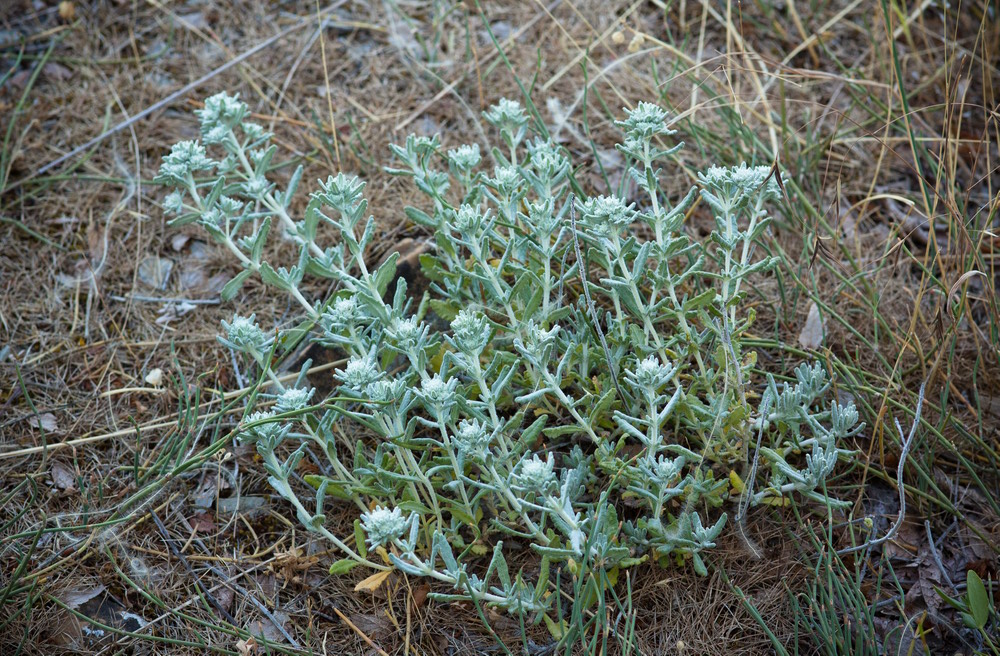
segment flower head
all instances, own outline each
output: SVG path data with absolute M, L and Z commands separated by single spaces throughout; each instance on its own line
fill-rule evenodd
M 474 357 L 478 357 L 488 344 L 490 337 L 490 326 L 485 316 L 472 310 L 462 309 L 451 323 L 453 334 L 453 341 L 460 351 Z
M 276 412 L 281 413 L 298 410 L 306 407 L 311 399 L 315 391 L 315 388 L 288 388 L 278 396 L 275 408 Z
M 514 133 L 527 124 L 528 117 L 519 102 L 503 98 L 483 113 L 485 120 L 498 129 Z
M 459 381 L 456 377 L 446 381 L 436 374 L 432 377 L 424 379 L 421 384 L 421 389 L 416 392 L 426 406 L 442 413 L 447 413 L 457 400 L 457 386 Z
M 515 166 L 498 166 L 494 168 L 494 177 L 486 179 L 486 184 L 494 189 L 505 198 L 510 198 L 516 195 L 523 183 L 523 178 Z
M 363 390 L 370 384 L 380 379 L 383 374 L 375 363 L 374 352 L 366 356 L 351 358 L 343 370 L 337 370 L 335 377 L 342 381 L 343 385 L 349 389 L 358 391 Z
M 411 520 L 402 516 L 402 511 L 398 507 L 391 510 L 378 505 L 374 510 L 361 514 L 361 525 L 367 535 L 367 540 L 371 547 L 383 546 L 401 537 L 406 530 Z
M 657 105 L 653 103 L 642 101 L 632 110 L 626 110 L 626 119 L 614 123 L 623 130 L 627 137 L 639 140 L 647 141 L 657 134 L 668 135 L 674 132 L 667 128 L 665 122 L 668 116 L 668 112 Z
M 478 144 L 462 145 L 457 148 L 449 150 L 447 153 L 448 160 L 451 166 L 457 170 L 464 173 L 470 173 L 481 161 L 480 149 Z
M 570 163 L 556 143 L 551 140 L 545 140 L 538 139 L 528 145 L 531 165 L 542 180 L 556 181 L 568 172 Z
M 726 167 L 711 166 L 698 176 L 705 189 L 724 204 L 735 207 L 759 195 L 764 201 L 781 199 L 781 190 L 771 166 L 749 166 L 744 162 L 738 166 Z
M 207 157 L 204 147 L 196 141 L 180 141 L 173 145 L 169 154 L 164 157 L 156 179 L 157 182 L 164 182 L 181 185 L 187 184 L 188 176 L 202 170 L 208 169 L 216 164 Z
M 639 361 L 633 370 L 626 372 L 626 380 L 638 391 L 651 390 L 655 392 L 670 380 L 676 370 L 672 364 L 663 364 L 656 356 L 649 356 L 643 360 Z
M 459 423 L 458 430 L 453 434 L 453 439 L 461 453 L 475 457 L 481 457 L 485 452 L 491 440 L 491 436 L 480 422 L 475 419 L 471 421 L 467 420 L 463 420 Z
M 234 315 L 232 322 L 228 324 L 225 320 L 221 322 L 226 333 L 226 340 L 230 346 L 239 350 L 254 351 L 261 351 L 270 343 L 270 339 L 258 325 L 255 321 L 255 315 L 251 313 L 249 317 Z
M 404 350 L 416 348 L 427 332 L 427 328 L 420 325 L 414 315 L 407 319 L 396 318 L 390 327 L 386 329 L 386 336 Z
M 595 198 L 589 198 L 581 206 L 584 221 L 599 234 L 604 235 L 616 234 L 632 223 L 635 217 L 634 204 L 626 205 L 625 201 L 615 195 L 607 196 L 601 195 Z
M 470 238 L 478 233 L 486 218 L 479 208 L 475 206 L 467 204 L 462 204 L 454 214 L 451 223 L 455 230 L 465 238 Z
M 558 229 L 560 221 L 560 216 L 555 210 L 553 198 L 549 197 L 535 202 L 530 202 L 526 203 L 528 212 L 527 214 L 528 224 L 537 232 L 543 235 L 550 235 Z
M 514 480 L 516 485 L 526 490 L 537 492 L 544 492 L 557 480 L 554 471 L 554 457 L 550 451 L 544 461 L 536 454 L 530 459 L 526 459 L 522 461 L 519 471 L 515 473 Z
M 336 176 L 328 176 L 326 181 L 318 181 L 322 190 L 321 192 L 314 192 L 313 197 L 319 199 L 337 209 L 345 212 L 355 207 L 363 198 L 363 193 L 366 183 L 355 175 L 347 175 L 339 172 Z
M 247 105 L 239 100 L 238 94 L 232 96 L 225 92 L 221 92 L 206 99 L 204 108 L 195 112 L 201 123 L 201 131 L 206 143 L 210 144 L 223 142 L 228 134 L 244 117 L 248 109 Z
M 244 424 L 258 424 L 244 429 L 239 433 L 238 438 L 242 443 L 258 443 L 259 447 L 268 450 L 273 449 L 276 444 L 281 441 L 291 427 L 278 421 L 267 421 L 275 415 L 271 411 L 256 411 L 245 418 Z

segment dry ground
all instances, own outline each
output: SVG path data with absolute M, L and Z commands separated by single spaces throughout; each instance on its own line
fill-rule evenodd
M 415 190 L 384 173 L 390 141 L 440 132 L 447 147 L 482 139 L 479 112 L 501 96 L 520 97 L 520 80 L 595 190 L 603 190 L 598 163 L 613 177 L 621 173 L 611 120 L 641 99 L 672 107 L 685 142 L 684 171 L 667 185 L 684 190 L 705 163 L 777 162 L 797 184 L 772 244 L 786 259 L 784 276 L 757 289 L 759 348 L 768 369 L 788 369 L 803 354 L 798 338 L 813 303 L 828 322 L 819 352 L 852 391 L 872 431 L 859 441 L 860 463 L 840 484 L 858 500 L 858 512 L 895 518 L 895 468 L 900 454 L 891 417 L 908 426 L 917 386 L 928 380 L 927 426 L 908 469 L 909 517 L 895 546 L 902 600 L 880 616 L 881 629 L 918 652 L 972 644 L 945 625 L 955 621 L 931 589 L 971 567 L 996 575 L 998 430 L 997 189 L 1000 24 L 995 3 L 973 2 L 944 11 L 938 2 L 539 0 L 520 2 L 337 1 L 331 8 L 306 2 L 113 0 L 63 3 L 7 0 L 0 10 L 0 133 L 5 137 L 0 173 L 0 597 L 0 653 L 202 653 L 205 642 L 230 653 L 255 649 L 232 625 L 314 653 L 500 653 L 469 607 L 428 604 L 419 581 L 397 579 L 374 595 L 352 592 L 355 580 L 324 575 L 331 557 L 291 520 L 288 508 L 272 497 L 251 452 L 235 448 L 201 463 L 140 504 L 125 505 L 150 473 L 198 452 L 231 426 L 211 390 L 234 390 L 247 382 L 215 341 L 221 319 L 253 311 L 273 323 L 293 318 L 295 309 L 252 282 L 234 302 L 219 303 L 219 285 L 236 271 L 225 254 L 192 231 L 167 227 L 153 175 L 172 142 L 197 136 L 191 111 L 209 93 L 237 90 L 285 148 L 307 162 L 307 180 L 345 169 L 366 178 L 370 203 L 385 229 L 377 248 L 387 252 L 424 234 L 402 212 Z M 735 538 L 720 546 L 714 574 L 705 580 L 683 570 L 637 569 L 633 583 L 642 654 L 770 654 L 770 639 L 732 588 L 738 585 L 782 643 L 813 649 L 795 630 L 787 590 L 800 591 L 808 572 L 780 513 L 762 514 L 749 527 L 767 557 L 755 560 Z M 493 625 L 513 649 L 545 654 L 549 633 L 537 626 L 521 646 L 516 622 L 493 616 Z M 284 30 L 288 34 L 170 101 L 162 100 Z M 55 166 L 47 165 L 113 127 L 125 126 Z M 110 630 L 79 622 L 74 613 L 96 619 Z M 503 56 L 490 40 L 483 17 L 502 46 Z

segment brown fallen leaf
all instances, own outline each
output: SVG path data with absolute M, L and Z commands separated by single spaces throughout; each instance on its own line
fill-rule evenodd
M 247 640 L 238 640 L 236 644 L 236 648 L 240 656 L 251 656 L 257 653 L 258 645 L 254 637 L 250 636 Z
M 426 602 L 427 597 L 430 591 L 430 586 L 427 584 L 422 584 L 414 589 L 412 596 L 414 604 L 414 607 L 418 609 L 422 607 Z
M 390 570 L 379 571 L 360 582 L 355 586 L 354 591 L 357 592 L 363 591 L 374 592 L 387 580 L 394 570 L 390 569 Z
M 54 487 L 60 490 L 65 491 L 75 490 L 76 476 L 70 468 L 61 462 L 55 461 L 50 468 L 50 474 Z

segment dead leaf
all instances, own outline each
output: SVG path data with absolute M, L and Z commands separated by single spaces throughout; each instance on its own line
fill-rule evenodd
M 430 586 L 427 584 L 422 584 L 414 589 L 412 596 L 415 608 L 420 609 L 425 603 L 430 590 Z
M 812 350 L 817 349 L 822 345 L 824 334 L 824 322 L 820 314 L 817 304 L 814 301 L 810 306 L 805 324 L 802 329 L 798 337 L 798 341 L 803 348 Z
M 59 462 L 53 462 L 50 471 L 50 476 L 55 487 L 63 491 L 75 489 L 76 479 L 75 473 L 67 466 Z
M 55 62 L 49 62 L 42 69 L 43 74 L 49 79 L 57 81 L 63 81 L 72 78 L 73 74 L 67 67 Z
M 85 603 L 96 597 L 106 590 L 105 586 L 100 583 L 95 586 L 87 588 L 80 588 L 68 591 L 58 597 L 68 608 L 75 610 Z
M 276 643 L 286 642 L 285 632 L 281 629 L 287 630 L 287 625 L 290 619 L 288 614 L 280 610 L 272 612 L 272 617 L 281 625 L 280 627 L 273 621 L 269 619 L 255 621 L 250 630 L 268 640 L 269 642 Z
M 252 636 L 245 640 L 238 640 L 236 644 L 237 651 L 239 652 L 240 656 L 251 656 L 257 653 L 258 644 Z
M 165 289 L 174 265 L 173 261 L 155 255 L 151 255 L 144 258 L 139 264 L 137 274 L 138 279 L 147 286 L 156 289 Z
M 55 432 L 58 430 L 57 420 L 54 414 L 50 413 L 43 413 L 43 414 L 30 417 L 27 420 L 28 425 L 34 428 L 39 428 L 48 433 Z
M 216 525 L 212 517 L 207 514 L 209 513 L 201 513 L 188 519 L 188 521 L 194 531 L 198 533 L 210 533 L 216 529 Z
M 387 580 L 394 570 L 390 568 L 389 570 L 379 571 L 360 582 L 355 586 L 354 591 L 357 592 L 361 591 L 374 592 Z

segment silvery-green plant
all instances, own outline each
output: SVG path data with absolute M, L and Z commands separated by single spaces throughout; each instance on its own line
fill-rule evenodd
M 157 180 L 172 188 L 163 205 L 177 223 L 198 223 L 243 267 L 223 290 L 223 299 L 232 299 L 252 274 L 296 301 L 307 319 L 308 339 L 343 356 L 331 396 L 319 399 L 302 381 L 286 386 L 274 372 L 274 360 L 289 331 L 262 330 L 251 315 L 224 322 L 222 344 L 247 358 L 271 383 L 256 408 L 247 408 L 238 436 L 257 445 L 272 487 L 291 504 L 305 528 L 327 538 L 343 555 L 330 570 L 342 574 L 357 565 L 435 579 L 441 599 L 465 598 L 537 618 L 553 612 L 552 568 L 564 568 L 579 580 L 596 571 L 616 572 L 651 557 L 663 565 L 687 560 L 704 575 L 703 553 L 714 547 L 728 520 L 720 508 L 732 493 L 729 472 L 753 463 L 741 503 L 781 502 L 793 493 L 830 504 L 823 487 L 846 452 L 842 443 L 861 429 L 854 405 L 823 404 L 830 382 L 822 366 L 803 364 L 781 389 L 771 376 L 755 395 L 755 354 L 742 346 L 754 314 L 742 311 L 749 281 L 774 269 L 777 260 L 755 252 L 771 221 L 767 207 L 781 199 L 781 183 L 770 167 L 710 167 L 688 193 L 674 199 L 662 189 L 663 166 L 677 153 L 664 109 L 644 101 L 617 123 L 634 196 L 579 194 L 566 149 L 531 133 L 529 116 L 517 102 L 503 100 L 483 115 L 499 134 L 500 146 L 461 145 L 446 151 L 439 138 L 411 136 L 391 149 L 401 164 L 389 172 L 409 178 L 427 200 L 422 208 L 405 207 L 406 218 L 432 234 L 431 251 L 420 259 L 431 290 L 420 299 L 409 298 L 405 279 L 395 277 L 398 253 L 375 266 L 367 253 L 379 234 L 364 197 L 365 182 L 344 172 L 318 182 L 302 212 L 290 209 L 303 177 L 299 166 L 284 185 L 276 182 L 272 136 L 248 119 L 247 105 L 225 93 L 209 98 L 200 112 L 202 141 L 177 143 L 165 158 Z M 510 571 L 504 546 L 513 540 L 531 548 L 541 563 L 534 581 Z M 684 222 L 700 194 L 716 224 L 706 243 L 693 239 Z M 331 501 L 357 507 L 354 536 L 335 535 L 325 523 Z M 265 260 L 265 246 L 274 233 L 297 246 L 297 259 L 278 267 Z M 295 482 L 295 468 L 307 452 L 327 463 L 322 474 L 304 478 L 313 489 Z M 329 298 L 313 299 L 301 285 L 306 276 L 329 279 L 336 290 Z

